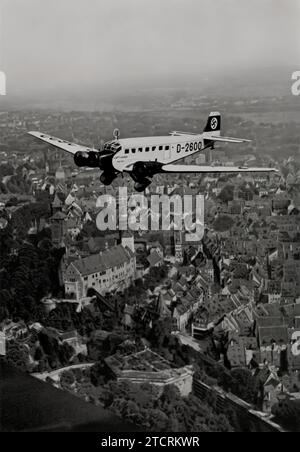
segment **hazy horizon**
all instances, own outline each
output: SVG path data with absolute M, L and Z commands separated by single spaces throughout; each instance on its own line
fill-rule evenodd
M 203 0 L 90 0 L 86 3 L 82 0 L 1 0 L 0 69 L 7 73 L 8 96 L 18 95 L 33 96 L 42 93 L 67 93 L 91 90 L 96 87 L 100 89 L 152 84 L 161 81 L 190 80 L 223 74 L 234 76 L 244 72 L 254 72 L 269 67 L 283 67 L 288 66 L 297 70 L 300 65 L 300 0 L 219 0 L 215 2 Z

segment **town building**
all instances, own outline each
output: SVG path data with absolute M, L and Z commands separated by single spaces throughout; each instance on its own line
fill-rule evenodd
M 5 356 L 6 354 L 6 336 L 4 332 L 0 331 L 0 356 Z
M 256 356 L 256 352 L 258 352 L 257 342 L 256 338 L 240 336 L 236 335 L 232 335 L 229 342 L 227 353 L 227 358 L 230 364 L 231 368 L 240 367 L 248 367 L 250 363 Z
M 93 289 L 103 295 L 106 293 L 116 291 L 122 291 L 129 287 L 134 282 L 136 275 L 136 261 L 135 254 L 129 248 L 122 245 L 118 245 L 103 252 L 73 261 L 66 270 L 63 275 L 66 296 L 71 298 L 80 299 L 88 296 L 89 289 Z
M 70 346 L 74 349 L 76 355 L 80 353 L 84 355 L 87 355 L 87 346 L 83 341 L 82 337 L 80 336 L 76 330 L 75 331 L 65 332 L 61 334 L 60 339 L 63 344 L 67 343 Z
M 67 231 L 67 217 L 65 213 L 58 211 L 50 218 L 52 241 L 53 245 L 58 248 L 63 247 L 65 243 L 65 239 Z
M 128 356 L 114 355 L 105 359 L 105 363 L 114 377 L 119 381 L 127 380 L 137 384 L 148 383 L 162 388 L 168 385 L 175 385 L 179 390 L 182 396 L 187 396 L 192 392 L 193 376 L 194 372 L 192 366 L 187 366 L 180 368 L 173 368 L 169 362 L 159 355 L 148 349 L 142 351 Z

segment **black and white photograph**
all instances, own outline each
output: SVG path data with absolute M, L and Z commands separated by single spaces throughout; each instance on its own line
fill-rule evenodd
M 300 0 L 0 0 L 0 432 L 89 433 L 85 448 L 132 450 L 152 447 L 201 448 L 204 433 L 300 432 Z

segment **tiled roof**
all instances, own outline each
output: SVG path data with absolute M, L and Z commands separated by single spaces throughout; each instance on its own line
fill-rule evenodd
M 283 326 L 287 326 L 288 324 L 287 320 L 282 316 L 278 316 L 272 317 L 274 316 L 269 316 L 267 317 L 261 317 L 257 318 L 257 326 L 260 327 Z
M 61 334 L 61 339 L 64 341 L 70 339 L 78 338 L 78 334 L 77 331 L 69 331 L 71 332 L 66 332 Z
M 261 346 L 270 344 L 274 341 L 276 343 L 280 343 L 287 344 L 288 342 L 288 330 L 286 326 L 272 326 L 270 327 L 259 327 L 259 336 L 260 344 Z
M 121 244 L 110 249 L 104 251 L 100 254 L 96 254 L 85 258 L 74 261 L 72 265 L 77 269 L 82 276 L 84 276 L 99 272 L 105 271 L 111 268 L 128 263 L 133 256 L 133 254 L 130 249 L 126 248 L 126 250 Z
M 151 241 L 147 243 L 149 243 L 149 248 L 161 248 L 162 250 L 162 246 L 160 242 L 156 241 L 152 242 Z
M 67 228 L 70 229 L 76 228 L 78 225 L 77 221 L 73 218 L 69 218 L 67 221 Z
M 124 310 L 124 314 L 133 315 L 135 311 L 135 306 L 130 305 L 126 305 Z
M 61 207 L 63 204 L 62 200 L 59 198 L 57 194 L 56 193 L 54 200 L 52 204 L 52 206 L 56 208 L 57 207 Z
M 65 214 L 62 212 L 58 212 L 54 214 L 51 218 L 51 220 L 63 220 L 67 218 L 66 214 Z
M 88 248 L 91 253 L 95 253 L 105 249 L 108 248 L 112 247 L 116 243 L 116 239 L 113 235 L 108 237 L 91 237 L 88 241 L 87 246 L 88 244 Z
M 161 257 L 157 252 L 156 250 L 149 255 L 147 259 L 150 265 L 150 266 L 154 266 L 163 261 Z

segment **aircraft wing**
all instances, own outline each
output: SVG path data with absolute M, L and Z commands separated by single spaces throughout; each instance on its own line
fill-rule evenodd
M 182 165 L 168 164 L 162 166 L 162 172 L 171 173 L 231 173 L 247 173 L 270 172 L 278 172 L 278 170 L 274 168 L 261 168 L 254 167 L 250 168 L 246 167 L 237 167 L 215 166 L 211 166 L 189 165 Z
M 205 138 L 205 140 L 217 142 L 223 142 L 234 143 L 238 143 L 251 142 L 251 140 L 239 138 L 229 137 L 217 136 L 213 136 L 211 135 L 203 138 Z
M 73 143 L 45 134 L 39 132 L 31 131 L 32 132 L 28 132 L 28 134 L 45 142 L 55 147 L 63 150 L 71 154 L 75 155 L 79 151 L 83 152 L 87 152 L 92 151 L 99 152 L 98 150 L 91 148 L 90 148 Z

